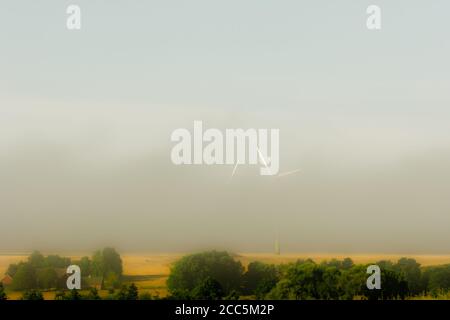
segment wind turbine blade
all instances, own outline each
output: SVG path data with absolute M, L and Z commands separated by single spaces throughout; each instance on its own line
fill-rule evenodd
M 301 171 L 301 169 L 297 169 L 295 170 L 289 171 L 287 172 L 281 173 L 276 177 L 281 177 L 289 175 L 294 174 Z

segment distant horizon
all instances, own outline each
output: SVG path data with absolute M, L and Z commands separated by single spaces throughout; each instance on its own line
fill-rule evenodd
M 318 256 L 330 256 L 335 255 L 340 257 L 345 255 L 354 256 L 406 256 L 404 257 L 413 256 L 432 256 L 439 257 L 446 256 L 450 257 L 450 253 L 427 253 L 413 252 L 407 253 L 403 252 L 299 252 L 301 251 L 296 252 L 292 251 L 288 252 L 282 252 L 278 254 L 267 251 L 232 251 L 224 249 L 212 249 L 208 250 L 180 251 L 124 251 L 118 250 L 120 254 L 125 255 L 163 255 L 167 254 L 172 255 L 180 255 L 196 253 L 208 251 L 226 251 L 234 255 L 262 255 L 285 256 L 293 256 L 300 255 L 305 256 L 309 255 Z M 54 251 L 40 250 L 39 249 L 26 251 L 0 251 L 0 256 L 26 256 L 35 251 L 37 251 L 45 255 L 53 254 L 60 255 L 74 256 L 89 255 L 96 251 L 102 249 L 100 248 L 89 251 L 62 251 L 58 250 Z

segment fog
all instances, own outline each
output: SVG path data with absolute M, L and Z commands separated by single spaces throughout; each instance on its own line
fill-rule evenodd
M 78 1 L 83 13 L 83 27 L 77 34 L 65 30 L 65 3 L 13 1 L 3 1 L 0 21 L 0 97 L 0 252 L 20 252 L 34 249 L 63 252 L 89 251 L 108 244 L 123 252 L 183 252 L 213 248 L 244 252 L 273 252 L 275 238 L 279 238 L 282 252 L 448 253 L 450 249 L 450 111 L 450 62 L 448 2 L 435 0 L 432 5 L 416 1 L 381 2 L 384 25 L 380 33 L 372 33 L 365 28 L 367 4 L 288 1 L 280 7 L 273 1 L 219 4 L 203 1 L 171 7 L 160 2 L 141 2 L 136 4 Z M 171 160 L 171 133 L 180 127 L 192 131 L 194 120 L 202 120 L 205 128 L 280 129 L 280 176 L 259 176 L 259 166 L 251 165 L 234 165 L 174 165 Z

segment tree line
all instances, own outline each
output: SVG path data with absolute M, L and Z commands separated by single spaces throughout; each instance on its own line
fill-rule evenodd
M 318 263 L 310 259 L 299 260 L 295 262 L 279 265 L 263 263 L 258 261 L 252 262 L 245 268 L 236 256 L 224 251 L 210 251 L 185 256 L 173 264 L 167 281 L 168 295 L 164 299 L 210 300 L 233 299 L 273 299 L 277 300 L 294 299 L 323 299 L 327 300 L 360 299 L 404 299 L 427 295 L 435 296 L 446 295 L 450 292 L 450 265 L 423 267 L 414 259 L 402 258 L 395 262 L 383 260 L 375 263 L 381 270 L 381 290 L 369 290 L 366 285 L 368 264 L 355 264 L 349 257 L 339 261 L 335 259 Z M 13 276 L 12 289 L 24 291 L 22 299 L 29 300 L 43 300 L 42 290 L 49 289 L 56 290 L 55 300 L 100 300 L 98 289 L 107 289 L 109 294 L 102 299 L 133 300 L 161 299 L 159 296 L 153 296 L 147 292 L 140 294 L 137 286 L 133 283 L 126 285 L 122 284 L 123 276 L 122 261 L 119 254 L 112 248 L 105 248 L 94 253 L 91 258 L 87 257 L 72 261 L 68 258 L 52 255 L 46 257 L 38 252 L 33 252 L 26 261 L 10 265 L 6 274 Z M 56 271 L 71 264 L 79 264 L 82 274 L 83 288 L 89 288 L 82 293 L 77 290 L 66 290 L 66 284 L 61 282 Z M 8 299 L 3 286 L 0 282 L 0 300 Z
M 424 295 L 431 295 L 436 297 L 441 294 L 447 294 L 450 290 L 450 265 L 423 267 L 414 259 L 402 258 L 395 263 L 388 261 L 379 261 L 375 263 L 381 270 L 381 290 L 369 290 L 366 285 L 368 265 L 356 264 L 350 259 L 325 261 L 319 264 L 309 259 L 279 265 L 267 264 L 260 262 L 252 262 L 245 269 L 241 263 L 230 254 L 226 252 L 213 251 L 185 256 L 174 264 L 167 282 L 170 299 L 234 299 L 240 297 L 263 299 L 326 299 L 384 299 L 404 299 Z
M 121 287 L 123 271 L 122 262 L 119 254 L 112 248 L 106 248 L 94 252 L 91 258 L 86 256 L 78 260 L 73 260 L 69 258 L 56 255 L 43 256 L 40 252 L 35 251 L 24 261 L 9 265 L 6 275 L 13 279 L 9 289 L 17 291 L 25 291 L 24 298 L 28 300 L 38 300 L 42 297 L 39 290 L 62 290 L 67 288 L 67 267 L 73 264 L 77 265 L 81 268 L 82 282 L 82 286 L 85 287 L 105 289 L 116 289 Z M 0 290 L 5 294 L 3 284 Z M 64 297 L 64 295 L 59 295 L 59 297 Z

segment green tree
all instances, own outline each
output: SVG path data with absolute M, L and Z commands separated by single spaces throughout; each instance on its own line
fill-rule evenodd
M 111 248 L 104 248 L 102 254 L 104 272 L 108 273 L 109 272 L 113 272 L 119 276 L 120 277 L 121 277 L 123 272 L 122 261 L 120 256 L 116 251 L 115 249 Z
M 342 299 L 351 300 L 358 296 L 360 297 L 364 296 L 364 292 L 366 287 L 366 281 L 368 276 L 367 271 L 367 267 L 363 265 L 355 265 L 350 268 L 342 271 L 340 277 L 339 277 L 337 286 L 341 292 L 340 297 Z
M 55 295 L 55 300 L 67 300 L 66 294 L 65 291 L 61 290 L 59 291 L 57 291 Z
M 317 285 L 317 293 L 320 299 L 339 299 L 343 295 L 343 291 L 338 285 L 342 270 L 335 267 L 321 267 L 322 270 L 319 282 Z
M 240 296 L 238 291 L 234 290 L 233 290 L 226 296 L 222 298 L 225 300 L 239 300 Z
M 24 290 L 29 289 L 36 288 L 37 285 L 36 280 L 36 272 L 34 267 L 29 263 L 23 263 L 25 264 L 20 264 L 14 277 L 12 283 L 12 288 L 16 290 Z
M 115 287 L 119 284 L 122 276 L 123 271 L 122 262 L 120 255 L 112 248 L 105 248 L 101 251 L 97 251 L 93 254 L 91 266 L 93 275 L 102 277 L 102 288 L 105 281 L 109 281 L 109 285 Z M 108 277 L 110 279 L 105 279 Z
M 318 290 L 318 286 L 323 272 L 314 262 L 306 261 L 308 262 L 300 261 L 297 262 L 288 266 L 284 275 L 284 279 L 278 283 L 269 296 L 274 299 L 293 299 L 297 300 L 310 299 L 318 299 L 320 298 Z
M 349 269 L 353 267 L 354 265 L 354 263 L 352 259 L 347 257 L 348 258 L 345 258 L 342 262 L 342 269 L 348 270 Z
M 261 299 L 275 286 L 279 279 L 278 272 L 277 268 L 273 265 L 268 265 L 261 262 L 253 262 L 248 265 L 247 270 L 243 277 L 243 293 L 247 295 L 255 295 L 257 299 Z
M 139 300 L 153 300 L 153 296 L 148 292 L 143 292 L 143 293 L 139 295 Z
M 76 264 L 80 267 L 81 271 L 81 274 L 85 277 L 90 276 L 92 271 L 91 260 L 90 261 L 89 257 L 82 257 L 78 263 Z
M 108 295 L 106 299 L 107 300 L 112 300 L 117 299 L 117 297 L 116 290 L 112 288 L 111 287 L 108 291 Z
M 447 294 L 450 290 L 450 265 L 445 265 L 441 266 L 427 267 L 424 272 L 424 279 L 426 279 L 427 289 L 431 295 L 436 296 L 440 294 Z
M 386 300 L 399 299 L 405 299 L 409 292 L 408 283 L 404 277 L 404 275 L 398 272 L 391 270 L 382 270 L 381 280 L 382 282 L 382 287 L 381 291 L 382 295 L 382 299 Z
M 239 290 L 242 281 L 243 267 L 239 261 L 235 261 L 231 255 L 226 252 L 212 251 L 189 255 L 182 258 L 173 265 L 167 284 L 170 294 L 176 298 L 189 298 L 194 289 L 205 282 L 209 278 L 213 279 L 219 283 L 223 290 L 224 295 L 228 295 L 232 290 Z
M 321 266 L 332 267 L 334 267 L 339 270 L 347 270 L 354 266 L 352 259 L 348 258 L 343 259 L 345 260 L 332 259 L 329 261 L 325 261 L 321 263 Z
M 4 290 L 3 282 L 2 284 L 0 281 L 0 301 L 4 301 L 7 300 L 7 296 Z
M 308 263 L 294 264 L 288 271 L 286 277 L 289 282 L 290 289 L 291 291 L 291 295 L 295 297 L 296 300 L 309 299 L 320 299 L 320 295 L 318 291 L 318 285 L 321 280 L 323 274 L 323 270 L 318 266 L 314 263 Z
M 219 282 L 214 279 L 208 277 L 194 288 L 191 295 L 191 298 L 197 300 L 218 300 L 222 299 L 224 295 L 223 290 Z
M 128 287 L 126 285 L 122 285 L 122 286 L 115 296 L 115 299 L 118 300 L 128 300 Z
M 37 268 L 41 268 L 46 266 L 46 261 L 44 256 L 38 251 L 34 251 L 28 258 L 28 262 L 32 267 Z
M 66 257 L 62 257 L 58 255 L 48 255 L 45 259 L 45 260 L 44 264 L 48 267 L 53 268 L 67 268 L 71 263 L 71 259 Z
M 100 295 L 99 297 L 98 290 L 95 288 L 91 288 L 90 287 L 89 292 L 86 298 L 88 299 L 86 300 L 101 300 Z
M 25 291 L 22 297 L 22 300 L 44 300 L 42 293 L 38 290 L 31 289 L 33 290 L 29 290 Z
M 115 298 L 118 300 L 138 300 L 139 298 L 139 294 L 138 289 L 134 283 L 132 283 L 132 284 L 128 286 L 126 285 L 122 285 L 121 289 L 119 291 L 116 295 Z
M 276 285 L 266 296 L 266 298 L 273 300 L 295 300 L 296 296 L 292 289 L 292 286 L 291 281 L 285 278 L 282 278 Z
M 386 269 L 393 270 L 395 268 L 395 264 L 391 261 L 387 260 L 383 260 L 376 262 L 376 266 L 377 264 L 380 268 L 381 269 Z
M 404 275 L 405 279 L 408 283 L 409 291 L 411 295 L 418 295 L 427 289 L 423 287 L 422 274 L 419 263 L 417 263 L 415 259 L 401 258 L 394 267 L 395 270 L 400 272 Z
M 14 277 L 18 269 L 21 264 L 25 264 L 22 262 L 21 263 L 15 264 L 11 264 L 9 265 L 7 270 L 6 273 L 7 274 L 12 277 Z
M 103 251 L 99 250 L 93 253 L 92 259 L 91 268 L 93 275 L 103 277 L 105 274 L 105 270 L 103 257 L 102 252 Z
M 127 298 L 127 300 L 138 300 L 139 298 L 139 294 L 137 286 L 133 283 L 128 287 Z
M 405 299 L 409 292 L 408 287 L 408 283 L 405 279 L 403 274 L 399 272 L 394 270 L 394 265 L 389 263 L 387 264 L 382 264 L 384 267 L 380 267 L 381 271 L 381 290 L 369 290 L 366 286 L 364 289 L 364 294 L 369 300 L 374 300 L 381 299 L 379 300 Z M 380 266 L 379 262 L 376 264 Z
M 73 289 L 69 291 L 71 292 L 66 296 L 65 300 L 70 300 L 77 301 L 82 299 L 82 298 L 78 290 L 77 289 Z
M 36 272 L 36 281 L 37 287 L 42 289 L 57 288 L 58 278 L 56 271 L 52 268 L 41 268 L 43 269 L 38 269 Z
M 111 271 L 110 273 L 109 271 L 104 279 L 103 284 L 106 288 L 119 288 L 121 284 L 120 278 L 119 277 L 116 273 Z

